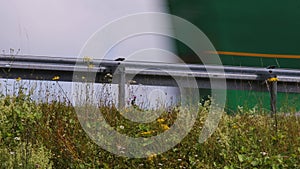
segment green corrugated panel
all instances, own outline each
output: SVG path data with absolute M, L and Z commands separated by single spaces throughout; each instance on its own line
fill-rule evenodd
M 241 0 L 191 0 L 187 1 L 179 0 L 168 0 L 170 13 L 186 19 L 197 26 L 206 34 L 213 44 L 217 51 L 242 52 L 251 53 L 280 54 L 300 55 L 300 1 L 296 0 L 283 1 L 281 0 L 253 0 L 249 1 Z M 251 57 L 227 55 L 220 55 L 223 65 L 266 67 L 270 65 L 276 65 L 282 68 L 293 68 L 300 69 L 300 59 L 271 58 L 259 57 Z M 250 108 L 257 105 L 264 109 L 269 109 L 269 94 L 265 93 L 250 91 L 228 91 L 227 107 L 235 111 L 238 104 Z M 298 94 L 285 94 L 283 93 L 278 95 L 279 109 L 287 108 L 291 108 L 290 104 L 295 107 L 300 107 L 297 101 L 300 98 Z M 201 63 L 194 54 L 194 53 L 185 46 L 177 42 L 178 53 L 186 62 L 195 63 Z

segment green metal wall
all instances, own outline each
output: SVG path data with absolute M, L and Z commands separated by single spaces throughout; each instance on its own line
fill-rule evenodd
M 279 0 L 194 0 L 168 0 L 169 9 L 170 13 L 186 19 L 201 29 L 208 37 L 218 51 L 257 53 L 275 54 L 300 55 L 300 0 L 294 0 L 285 1 Z M 244 56 L 220 55 L 223 65 L 266 67 L 270 65 L 275 65 L 281 68 L 291 68 L 300 69 L 300 57 L 292 59 L 282 58 L 248 57 Z M 263 109 L 269 109 L 269 94 L 265 93 L 250 91 L 237 91 L 231 90 L 227 92 L 227 107 L 229 111 L 237 111 L 237 105 L 242 105 L 249 108 L 257 106 Z M 290 105 L 294 106 L 294 108 L 300 107 L 298 102 L 300 97 L 296 94 L 291 94 L 279 93 L 278 98 L 279 103 L 278 108 L 283 110 L 286 107 L 292 109 Z M 194 54 L 194 53 L 185 46 L 176 42 L 178 53 L 186 62 L 195 63 L 201 63 Z

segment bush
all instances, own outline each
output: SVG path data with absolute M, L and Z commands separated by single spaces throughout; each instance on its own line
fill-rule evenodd
M 50 151 L 43 146 L 43 143 L 38 142 L 36 135 L 37 129 L 37 125 L 42 115 L 37 104 L 30 100 L 30 98 L 21 93 L 17 96 L 3 96 L 0 100 L 0 154 L 1 168 L 52 168 L 51 155 Z

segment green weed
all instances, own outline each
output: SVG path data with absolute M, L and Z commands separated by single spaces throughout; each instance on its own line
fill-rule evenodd
M 0 101 L 0 168 L 7 168 L 128 168 L 222 168 L 226 169 L 235 168 L 300 168 L 300 121 L 299 116 L 278 114 L 278 125 L 276 131 L 274 125 L 274 119 L 267 115 L 259 112 L 255 109 L 242 114 L 230 115 L 224 114 L 214 134 L 205 142 L 201 144 L 198 142 L 201 131 L 208 112 L 207 105 L 200 107 L 196 122 L 187 137 L 169 151 L 161 154 L 149 154 L 148 158 L 133 159 L 114 155 L 100 147 L 91 140 L 81 127 L 74 107 L 68 102 L 51 101 L 45 102 L 35 102 L 26 94 L 21 91 L 15 96 L 1 96 Z M 100 105 L 100 109 L 107 122 L 118 132 L 134 137 L 150 137 L 166 131 L 174 124 L 179 110 L 177 108 L 166 110 L 154 121 L 150 123 L 140 124 L 127 119 L 113 106 Z

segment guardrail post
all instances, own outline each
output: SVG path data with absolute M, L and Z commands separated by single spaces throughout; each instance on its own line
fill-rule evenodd
M 277 83 L 278 79 L 275 75 L 275 77 L 268 78 L 267 82 L 269 87 L 270 93 L 270 95 L 271 99 L 270 97 L 271 111 L 271 118 L 273 118 L 274 116 L 275 124 L 275 130 L 277 133 L 278 129 L 277 118 L 276 111 L 276 107 L 277 91 Z
M 119 90 L 118 97 L 118 107 L 120 111 L 122 109 L 125 108 L 125 75 L 126 77 L 125 72 L 125 67 L 121 65 L 118 68 L 119 79 L 118 90 Z
M 270 66 L 266 69 L 270 69 L 269 72 L 269 76 L 267 80 L 268 85 L 270 94 L 270 103 L 271 113 L 271 117 L 275 116 L 276 119 L 276 114 L 277 108 L 276 110 L 277 94 L 277 82 L 278 80 L 277 75 L 273 74 L 273 72 L 274 71 L 270 70 L 275 68 L 275 66 Z
M 271 96 L 270 101 L 271 112 L 271 116 L 272 118 L 275 114 L 276 116 L 276 110 L 277 112 L 276 108 L 277 94 L 277 81 L 269 81 L 271 79 L 268 79 L 270 89 L 270 98 Z

